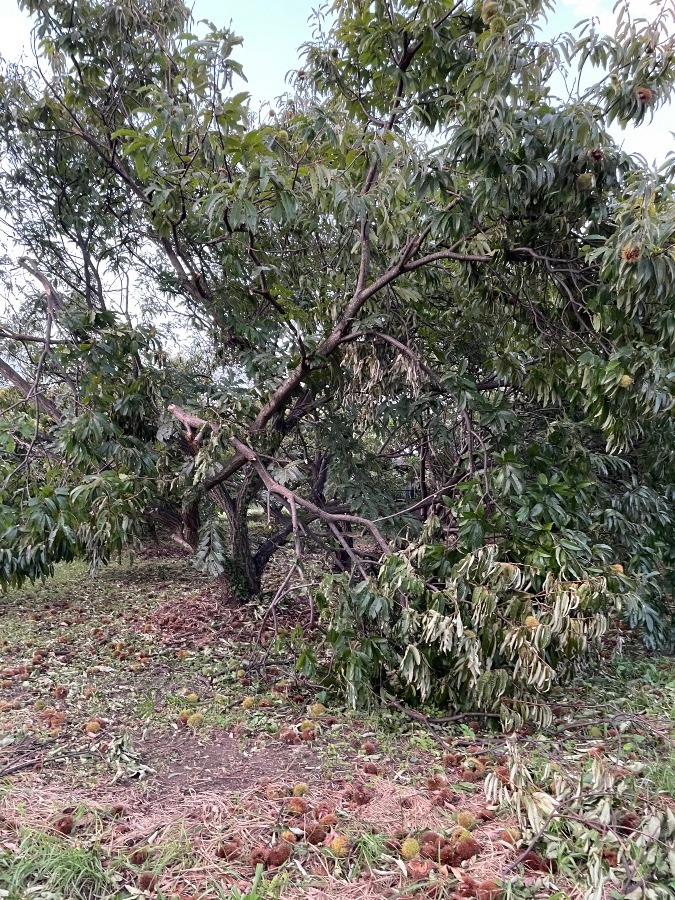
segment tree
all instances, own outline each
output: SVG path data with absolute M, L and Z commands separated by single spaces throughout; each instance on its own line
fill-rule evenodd
M 672 542 L 675 225 L 671 162 L 658 172 L 620 151 L 608 127 L 643 122 L 673 94 L 672 14 L 665 7 L 648 23 L 620 9 L 616 35 L 604 37 L 591 25 L 548 42 L 535 31 L 545 9 L 539 2 L 335 1 L 287 95 L 264 122 L 255 122 L 238 87 L 237 37 L 210 24 L 204 38 L 188 34 L 189 10 L 175 0 L 27 0 L 21 5 L 35 15 L 38 53 L 33 68 L 6 67 L 1 89 L 5 159 L 0 196 L 5 230 L 22 253 L 22 278 L 11 290 L 23 299 L 3 327 L 2 373 L 14 390 L 3 419 L 3 582 L 46 576 L 55 561 L 83 552 L 104 561 L 157 521 L 168 523 L 210 571 L 236 575 L 249 592 L 257 592 L 268 560 L 285 541 L 331 553 L 344 574 L 329 579 L 321 596 L 338 667 L 362 699 L 373 684 L 426 697 L 435 678 L 438 697 L 523 713 L 520 700 L 571 668 L 603 630 L 617 605 L 653 637 L 664 630 Z M 276 527 L 255 543 L 249 532 L 249 508 L 263 501 Z M 562 74 L 575 87 L 556 97 Z

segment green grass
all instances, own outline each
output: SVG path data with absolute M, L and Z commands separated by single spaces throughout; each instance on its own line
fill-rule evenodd
M 36 829 L 24 831 L 16 850 L 6 850 L 0 854 L 0 888 L 6 892 L 7 900 L 23 900 L 30 896 L 46 900 L 51 895 L 57 900 L 106 900 L 119 895 L 122 872 L 121 861 L 106 859 L 100 846 L 81 847 Z
M 155 895 L 158 900 L 170 900 L 178 895 L 168 894 L 159 887 L 144 891 L 138 887 L 141 867 L 132 865 L 121 855 L 108 855 L 104 846 L 96 841 L 85 847 L 76 845 L 66 838 L 47 834 L 39 829 L 24 829 L 19 844 L 12 849 L 0 850 L 0 896 L 8 900 L 127 900 L 134 897 Z M 220 898 L 224 900 L 270 900 L 278 895 L 283 878 L 267 880 L 261 865 L 256 872 L 250 890 L 242 893 L 238 888 L 224 889 L 216 880 L 190 896 L 196 898 Z M 190 869 L 198 862 L 189 850 L 189 842 L 160 845 L 143 867 L 143 871 L 157 876 L 169 869 Z

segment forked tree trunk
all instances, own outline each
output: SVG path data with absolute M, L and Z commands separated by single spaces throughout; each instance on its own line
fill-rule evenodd
M 253 597 L 260 592 L 263 567 L 258 565 L 252 551 L 248 526 L 248 509 L 252 496 L 257 488 L 255 472 L 247 475 L 237 495 L 234 499 L 219 485 L 210 492 L 212 500 L 226 513 L 229 527 L 229 536 L 228 553 L 242 581 L 247 594 Z

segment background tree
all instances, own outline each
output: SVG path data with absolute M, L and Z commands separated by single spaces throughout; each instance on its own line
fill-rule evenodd
M 616 35 L 604 36 L 591 26 L 548 42 L 535 30 L 544 8 L 532 2 L 335 2 L 287 96 L 263 124 L 252 120 L 237 82 L 236 36 L 210 25 L 204 38 L 188 34 L 189 12 L 176 1 L 29 0 L 22 5 L 36 17 L 36 65 L 6 68 L 0 90 L 5 151 L 0 196 L 5 230 L 23 255 L 9 292 L 19 299 L 3 325 L 2 373 L 14 390 L 3 419 L 2 579 L 7 584 L 48 574 L 54 562 L 82 552 L 103 561 L 158 521 L 168 524 L 203 565 L 256 593 L 273 552 L 292 537 L 299 560 L 307 547 L 329 552 L 342 570 L 320 593 L 336 665 L 360 700 L 374 685 L 426 697 L 434 681 L 438 698 L 524 715 L 523 699 L 566 672 L 604 630 L 617 605 L 653 637 L 663 631 L 672 545 L 675 226 L 671 165 L 657 172 L 621 152 L 607 128 L 642 121 L 670 98 L 674 84 L 672 10 L 665 5 L 649 23 L 620 10 Z M 275 526 L 255 542 L 249 532 L 249 509 L 263 501 Z

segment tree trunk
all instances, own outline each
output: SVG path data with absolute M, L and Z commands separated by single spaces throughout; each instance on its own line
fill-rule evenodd
M 259 593 L 261 589 L 261 572 L 256 564 L 251 548 L 247 517 L 247 507 L 240 508 L 237 504 L 234 516 L 229 519 L 230 531 L 229 551 L 237 572 L 243 580 L 247 593 L 253 596 Z
M 200 526 L 199 507 L 198 501 L 193 501 L 183 508 L 182 515 L 182 526 L 181 531 L 183 540 L 194 549 L 198 548 L 199 542 L 199 530 Z
M 213 487 L 209 493 L 213 501 L 225 512 L 229 527 L 229 540 L 228 553 L 241 580 L 242 586 L 248 595 L 253 596 L 259 593 L 261 588 L 261 577 L 264 567 L 257 564 L 252 552 L 248 527 L 248 509 L 252 495 L 258 486 L 254 472 L 246 476 L 236 498 L 232 498 L 228 492 L 220 485 Z

